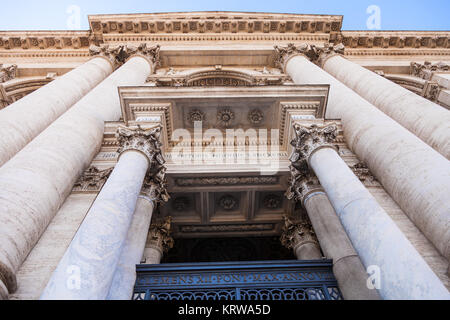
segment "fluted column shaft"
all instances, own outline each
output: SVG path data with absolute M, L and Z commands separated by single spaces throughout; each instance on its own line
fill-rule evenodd
M 338 55 L 334 55 L 324 61 L 322 68 L 392 118 L 439 152 L 448 159 L 450 159 L 450 111 L 418 95 L 387 79 L 382 77 L 367 69 Z
M 151 67 L 147 59 L 136 55 L 90 92 L 24 148 L 12 159 L 0 168 L 0 244 L 0 280 L 4 281 L 10 293 L 14 291 L 16 286 L 14 274 L 37 241 L 70 192 L 77 179 L 88 166 L 101 147 L 105 121 L 116 121 L 120 119 L 121 111 L 117 88 L 119 86 L 143 84 L 151 71 Z
M 306 126 L 295 124 L 294 129 L 296 138 L 292 142 L 294 149 L 290 159 L 293 167 L 299 172 L 309 166 L 318 178 L 348 235 L 366 268 L 374 266 L 380 271 L 378 291 L 383 299 L 450 299 L 450 294 L 438 278 L 389 216 L 341 158 L 333 144 L 336 140 L 337 132 L 337 126 L 333 124 L 321 127 L 316 125 Z M 296 173 L 295 177 L 301 176 Z
M 306 196 L 304 200 L 304 207 L 305 207 L 325 256 L 333 260 L 333 272 L 338 282 L 340 290 L 346 300 L 376 300 L 380 299 L 377 290 L 368 288 L 367 283 L 368 275 L 361 261 L 345 231 L 330 202 L 324 191 L 315 191 Z
M 154 207 L 154 200 L 153 200 L 146 196 L 141 194 L 137 200 L 136 209 L 128 232 L 127 237 L 120 256 L 107 297 L 108 300 L 130 300 L 132 295 L 136 279 L 136 265 L 140 263 L 142 258 Z
M 138 151 L 129 151 L 121 155 L 110 177 L 106 182 L 59 264 L 53 274 L 40 299 L 100 300 L 106 298 L 113 278 L 114 272 L 126 240 L 129 227 L 131 223 L 137 200 L 149 163 L 147 157 Z M 74 267 L 78 268 L 80 277 L 80 286 L 69 285 L 71 274 L 67 271 Z
M 450 163 L 447 159 L 417 137 L 328 73 L 311 62 L 305 56 L 297 55 L 289 59 L 286 64 L 286 70 L 296 84 L 330 84 L 327 117 L 333 119 L 341 119 L 347 144 L 360 160 L 367 164 L 371 171 L 385 189 L 414 223 L 445 257 L 450 260 L 450 196 Z
M 113 66 L 106 58 L 96 57 L 53 81 L 21 99 L 8 106 L 7 108 L 0 110 L 0 167 L 11 158 L 54 121 L 77 102 L 92 89 L 113 72 Z

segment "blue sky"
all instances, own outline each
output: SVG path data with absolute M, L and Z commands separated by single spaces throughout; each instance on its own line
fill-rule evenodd
M 34 0 L 3 0 L 0 13 L 0 30 L 62 30 L 73 29 L 72 25 L 78 25 L 67 11 L 70 6 L 75 5 L 80 9 L 80 29 L 88 29 L 87 15 L 104 13 L 140 13 L 163 12 L 192 11 L 235 11 L 258 12 L 299 13 L 312 14 L 335 14 L 344 15 L 344 30 L 368 30 L 366 23 L 370 15 L 366 11 L 369 6 L 374 5 L 380 7 L 381 30 L 450 30 L 450 0 L 291 0 L 287 1 L 279 0 L 223 0 L 219 1 L 213 0 L 146 0 Z

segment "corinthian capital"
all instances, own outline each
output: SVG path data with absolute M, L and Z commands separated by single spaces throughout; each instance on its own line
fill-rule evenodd
M 296 123 L 294 125 L 295 139 L 290 143 L 294 148 L 293 152 L 290 158 L 292 165 L 296 168 L 301 171 L 308 166 L 309 159 L 316 150 L 327 147 L 337 150 L 339 148 L 334 143 L 336 142 L 337 132 L 337 125 L 333 124 L 322 126 L 314 125 L 306 126 Z
M 174 241 L 171 235 L 171 226 L 172 218 L 168 216 L 165 220 L 160 223 L 154 223 L 150 225 L 146 246 L 156 249 L 162 253 L 167 252 L 173 247 Z
M 293 57 L 298 55 L 302 55 L 310 58 L 311 49 L 309 45 L 307 44 L 294 45 L 293 43 L 290 43 L 286 46 L 274 46 L 275 52 L 275 62 L 276 66 L 283 70 L 285 72 L 286 65 L 289 60 Z
M 322 68 L 326 61 L 327 60 L 332 57 L 338 55 L 343 55 L 345 50 L 345 46 L 341 43 L 342 44 L 335 45 L 328 43 L 324 43 L 324 45 L 322 46 L 311 45 L 310 49 L 311 51 L 308 56 L 310 57 L 311 61 L 320 66 Z
M 132 150 L 138 151 L 144 154 L 149 159 L 149 172 L 159 172 L 160 168 L 165 162 L 161 152 L 161 144 L 159 140 L 162 128 L 160 125 L 150 128 L 142 128 L 139 124 L 137 127 L 133 128 L 123 126 L 119 126 L 117 130 L 116 137 L 120 145 L 118 152 L 121 154 L 127 151 Z
M 290 169 L 291 174 L 289 187 L 285 195 L 288 200 L 293 200 L 296 202 L 300 201 L 303 206 L 305 202 L 311 194 L 324 191 L 318 179 L 310 169 L 306 168 L 298 169 L 291 164 Z
M 14 65 L 7 66 L 7 67 L 2 64 L 0 64 L 0 83 L 2 83 L 11 80 L 15 78 L 17 73 L 17 65 L 14 64 Z
M 151 200 L 157 202 L 155 203 L 162 204 L 167 202 L 170 198 L 167 189 L 167 180 L 165 176 L 166 170 L 165 166 L 159 164 L 153 168 L 145 177 L 141 193 L 147 197 Z
M 111 46 L 107 44 L 103 44 L 99 46 L 91 45 L 89 49 L 91 56 L 100 56 L 105 58 L 110 61 L 114 69 L 116 69 L 122 65 L 131 57 L 137 55 L 141 56 L 147 59 L 152 66 L 154 70 L 157 65 L 158 67 L 160 58 L 159 54 L 160 46 L 158 45 L 152 47 L 148 47 L 146 43 L 143 43 L 138 46 L 128 45 L 119 45 Z
M 306 243 L 312 243 L 319 246 L 315 233 L 312 226 L 310 222 L 306 217 L 304 220 L 297 222 L 292 221 L 289 217 L 283 215 L 284 223 L 283 232 L 280 239 L 282 245 L 289 249 L 293 249 L 294 250 L 298 247 Z

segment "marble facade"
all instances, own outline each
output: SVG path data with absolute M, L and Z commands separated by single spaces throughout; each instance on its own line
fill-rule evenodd
M 158 264 L 175 241 L 192 238 L 275 236 L 301 260 L 332 259 L 334 272 L 344 299 L 450 299 L 450 91 L 450 32 L 398 31 L 342 31 L 342 16 L 225 12 L 89 15 L 89 31 L 0 32 L 0 295 L 1 299 L 130 299 L 136 278 L 135 264 Z M 379 288 L 370 288 L 368 272 L 375 266 L 380 270 Z

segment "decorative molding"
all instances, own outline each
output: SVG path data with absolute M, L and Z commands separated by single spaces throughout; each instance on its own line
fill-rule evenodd
M 76 183 L 74 184 L 73 191 L 78 192 L 99 192 L 109 177 L 114 168 L 109 168 L 104 170 L 100 170 L 94 166 L 90 166 L 82 175 Z
M 240 232 L 263 231 L 270 231 L 275 230 L 276 225 L 272 223 L 268 223 L 264 224 L 260 223 L 258 224 L 232 224 L 210 225 L 183 225 L 179 226 L 179 231 L 182 233 L 215 233 L 220 232 L 218 233 Z
M 273 185 L 279 183 L 279 176 L 246 176 L 242 177 L 211 177 L 189 178 L 179 178 L 175 179 L 175 184 L 178 186 L 227 186 L 234 185 L 232 186 L 241 185 Z
M 146 247 L 154 248 L 162 253 L 166 253 L 172 248 L 174 244 L 174 240 L 171 235 L 171 225 L 172 219 L 170 216 L 165 218 L 162 222 L 156 223 L 152 223 L 149 229 L 149 232 L 147 238 Z
M 0 83 L 4 83 L 5 82 L 13 79 L 16 77 L 17 73 L 18 66 L 14 64 L 9 66 L 5 66 L 2 64 L 0 64 Z
M 311 243 L 319 247 L 319 244 L 312 226 L 309 220 L 305 216 L 305 219 L 301 221 L 295 222 L 291 220 L 288 216 L 284 215 L 283 217 L 284 221 L 283 232 L 280 238 L 282 245 L 289 249 L 293 249 L 294 251 L 299 247 L 307 243 Z
M 87 48 L 92 44 L 98 44 L 98 41 L 90 36 L 88 31 L 75 32 L 48 31 L 44 32 L 40 31 L 4 31 L 0 33 L 0 50 L 16 50 L 18 49 L 30 51 L 54 50 L 83 49 Z

